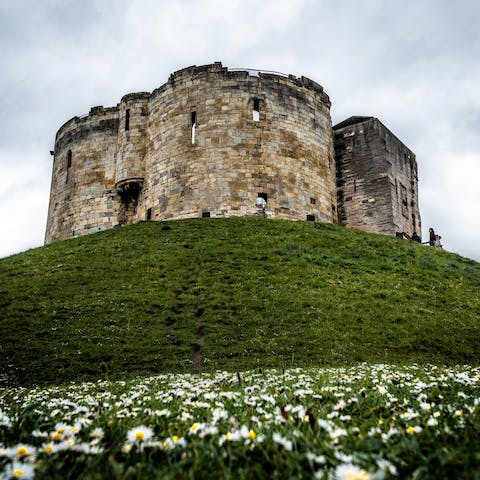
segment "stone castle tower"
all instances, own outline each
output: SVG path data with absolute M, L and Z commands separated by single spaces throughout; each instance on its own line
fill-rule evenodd
M 210 65 L 188 67 L 171 75 L 168 82 L 152 92 L 135 93 L 124 96 L 116 107 L 93 107 L 87 116 L 71 118 L 56 134 L 51 192 L 45 242 L 48 243 L 144 220 L 160 220 L 186 218 L 260 215 L 279 218 L 333 222 L 389 235 L 399 230 L 410 234 L 420 227 L 415 156 L 377 120 L 370 117 L 353 117 L 332 129 L 329 98 L 321 86 L 308 78 L 259 71 L 229 70 L 218 62 Z M 400 156 L 403 151 L 408 152 L 408 162 Z

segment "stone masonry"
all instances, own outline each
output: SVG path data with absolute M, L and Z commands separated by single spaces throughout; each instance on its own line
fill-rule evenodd
M 373 117 L 352 117 L 333 127 L 334 133 L 337 174 L 339 221 L 341 225 L 356 228 L 370 232 L 392 235 L 398 232 L 403 232 L 411 236 L 415 230 L 420 236 L 421 224 L 418 202 L 418 189 L 417 166 L 414 154 L 377 119 Z
M 363 122 L 347 121 L 335 126 L 336 164 L 329 98 L 321 86 L 308 78 L 257 71 L 231 71 L 217 62 L 210 65 L 188 67 L 171 75 L 168 82 L 152 92 L 127 94 L 115 108 L 93 107 L 87 116 L 72 118 L 59 129 L 56 136 L 51 191 L 45 243 L 51 242 L 145 220 L 161 220 L 198 217 L 261 216 L 299 220 L 316 220 L 338 223 L 337 200 L 337 181 L 339 186 L 340 223 L 374 232 L 390 234 L 397 230 L 409 233 L 420 226 L 417 197 L 416 158 L 377 120 L 367 116 Z M 402 151 L 408 152 L 409 160 L 400 158 Z M 396 187 L 396 198 L 391 192 Z M 352 184 L 356 190 L 350 194 Z

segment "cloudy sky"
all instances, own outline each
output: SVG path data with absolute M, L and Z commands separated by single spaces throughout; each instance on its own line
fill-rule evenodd
M 190 65 L 201 65 L 221 60 L 225 66 L 273 70 L 308 77 L 323 85 L 332 102 L 332 121 L 337 123 L 352 115 L 372 115 L 377 117 L 416 153 L 419 170 L 419 195 L 424 237 L 431 225 L 442 235 L 446 249 L 480 261 L 480 2 L 476 0 L 46 0 L 0 0 L 0 210 L 1 214 L 0 257 L 42 245 L 46 223 L 52 162 L 49 151 L 53 149 L 56 130 L 69 118 L 85 114 L 95 105 L 114 106 L 125 93 L 152 90 L 164 83 L 172 72 Z

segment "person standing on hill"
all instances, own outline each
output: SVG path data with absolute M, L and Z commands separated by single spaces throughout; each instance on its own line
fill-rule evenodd
M 433 228 L 431 226 L 429 229 L 429 245 L 431 246 L 435 246 L 435 233 Z

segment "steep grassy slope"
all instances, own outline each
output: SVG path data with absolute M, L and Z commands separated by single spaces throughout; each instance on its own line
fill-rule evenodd
M 350 364 L 358 361 L 379 362 L 479 363 L 480 357 L 480 264 L 437 249 L 394 238 L 372 235 L 327 224 L 256 219 L 193 219 L 184 221 L 143 223 L 54 244 L 0 260 L 0 373 L 5 373 L 9 383 L 51 382 L 93 378 L 105 373 L 111 377 L 134 373 L 169 371 L 191 371 L 193 362 L 205 369 L 233 369 Z

